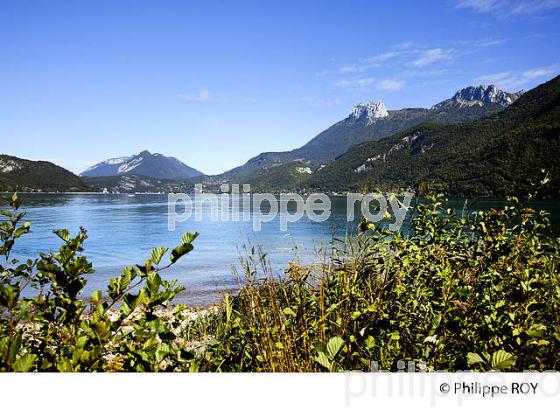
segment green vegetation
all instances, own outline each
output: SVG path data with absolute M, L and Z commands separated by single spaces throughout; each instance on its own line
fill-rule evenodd
M 0 191 L 39 191 L 52 192 L 56 191 L 73 192 L 89 191 L 90 189 L 78 176 L 65 169 L 47 161 L 33 161 L 6 155 L 0 155 Z
M 317 173 L 305 183 L 304 187 L 319 190 L 354 190 L 367 181 L 389 189 L 411 187 L 419 189 L 425 186 L 453 195 L 475 196 L 479 195 L 498 196 L 527 194 L 533 189 L 529 182 L 535 169 L 546 167 L 554 178 L 560 173 L 558 158 L 560 158 L 560 76 L 524 94 L 512 105 L 496 115 L 464 124 L 443 125 L 426 123 L 379 141 L 369 142 L 352 147 L 335 161 Z M 549 186 L 549 195 L 559 197 L 560 187 L 557 180 Z
M 426 122 L 441 124 L 450 124 L 463 123 L 494 114 L 504 109 L 498 104 L 486 104 L 482 106 L 475 105 L 468 107 L 445 106 L 431 109 L 421 108 L 408 108 L 390 111 L 389 116 L 370 124 L 365 116 L 361 118 L 349 117 L 333 125 L 316 136 L 300 148 L 284 152 L 268 152 L 262 153 L 250 159 L 247 163 L 217 176 L 207 177 L 205 181 L 229 181 L 235 183 L 249 183 L 259 190 L 267 189 L 277 191 L 298 189 L 304 186 L 307 178 L 292 172 L 295 163 L 304 163 L 315 171 L 322 164 L 326 164 L 334 160 L 353 146 L 370 141 L 377 141 Z
M 545 236 L 548 224 L 546 216 L 518 203 L 503 209 L 456 218 L 453 211 L 445 209 L 441 197 L 436 196 L 417 206 L 408 238 L 365 223 L 356 241 L 320 271 L 292 264 L 283 280 L 268 278 L 260 282 L 255 279 L 259 264 L 264 264 L 261 254 L 252 255 L 246 264 L 247 282 L 238 295 L 225 303 L 214 341 L 209 346 L 202 361 L 204 370 L 245 371 L 306 371 L 367 370 L 373 361 L 381 368 L 395 370 L 399 360 L 413 361 L 429 370 L 493 370 L 560 369 L 560 248 L 558 240 Z
M 222 182 L 249 183 L 254 191 L 323 191 L 355 191 L 368 184 L 394 190 L 411 188 L 421 192 L 427 187 L 454 196 L 490 196 L 525 195 L 533 189 L 529 182 L 534 169 L 547 168 L 554 177 L 559 174 L 560 142 L 560 76 L 523 94 L 514 104 L 504 110 L 498 105 L 462 107 L 446 106 L 433 109 L 406 109 L 390 112 L 389 116 L 369 125 L 365 118 L 348 118 L 334 125 L 300 148 L 289 152 L 269 152 L 258 155 L 243 165 L 217 176 L 200 176 L 181 180 L 161 179 L 132 174 L 104 177 L 86 177 L 82 179 L 66 170 L 48 162 L 36 162 L 0 155 L 0 190 L 82 191 L 106 189 L 119 192 L 172 192 L 192 190 L 194 183 L 204 183 L 207 188 L 218 190 Z M 174 167 L 156 170 L 165 157 L 150 154 L 149 174 L 176 175 Z M 560 197 L 560 186 L 556 180 L 549 187 L 548 196 Z
M 82 177 L 82 181 L 92 189 L 101 191 L 106 189 L 110 192 L 128 193 L 135 192 L 192 192 L 195 183 L 188 182 L 191 180 L 178 181 L 157 179 L 141 175 L 131 174 L 125 175 L 98 177 Z
M 420 108 L 408 108 L 390 111 L 389 117 L 377 121 L 373 124 L 368 125 L 367 119 L 346 119 L 335 124 L 319 134 L 302 147 L 288 153 L 291 160 L 302 158 L 318 163 L 326 163 L 341 155 L 353 146 L 366 142 L 380 140 L 422 123 L 429 122 L 441 124 L 450 124 L 463 123 L 489 116 L 503 110 L 503 107 L 497 104 L 486 104 L 482 106 L 475 105 L 468 107 L 441 107 L 432 109 Z
M 144 264 L 127 267 L 119 277 L 111 280 L 105 294 L 97 290 L 87 302 L 79 296 L 93 267 L 81 254 L 87 235 L 83 230 L 74 238 L 66 231 L 55 231 L 63 243 L 59 252 L 21 263 L 9 257 L 16 240 L 31 230 L 19 209 L 20 200 L 15 195 L 6 198 L 12 209 L 2 211 L 0 255 L 5 256 L 0 275 L 0 369 L 6 371 L 311 371 L 368 370 L 373 361 L 382 369 L 396 369 L 398 361 L 413 361 L 426 370 L 546 370 L 560 370 L 560 240 L 551 236 L 547 215 L 513 198 L 510 206 L 485 212 L 456 214 L 439 195 L 426 196 L 411 212 L 409 233 L 395 233 L 363 220 L 357 236 L 346 241 L 345 247 L 316 267 L 291 263 L 284 278 L 273 278 L 264 253 L 252 248 L 242 265 L 245 282 L 237 295 L 229 296 L 214 310 L 193 320 L 185 320 L 185 306 L 170 306 L 181 287 L 161 279 L 159 272 L 192 250 L 196 234 L 185 234 L 180 245 L 171 252 L 169 264 L 161 263 L 168 249 L 156 248 Z M 36 288 L 35 296 L 23 296 L 25 287 Z
M 315 171 L 317 167 L 308 162 L 298 161 L 294 161 L 283 166 L 273 167 L 264 171 L 258 170 L 253 174 L 244 178 L 243 182 L 251 185 L 253 191 L 267 192 L 288 191 L 296 191 L 305 181 L 311 177 L 311 173 Z
M 0 371 L 147 371 L 170 370 L 179 368 L 192 357 L 187 350 L 179 348 L 172 330 L 181 317 L 182 306 L 170 311 L 163 310 L 183 287 L 162 279 L 159 272 L 175 263 L 194 248 L 192 243 L 198 234 L 184 234 L 180 245 L 171 252 L 168 264 L 161 263 L 168 249 L 156 247 L 143 265 L 133 265 L 125 268 L 120 276 L 111 280 L 104 295 L 99 291 L 94 292 L 88 301 L 79 298 L 86 283 L 86 275 L 93 273 L 93 267 L 81 253 L 88 234 L 83 229 L 73 238 L 66 229 L 54 232 L 64 242 L 57 254 L 40 254 L 40 259 L 21 262 L 10 259 L 10 253 L 16 240 L 30 231 L 30 224 L 22 221 L 26 212 L 19 212 L 20 201 L 15 194 L 6 198 L 13 210 L 1 210 L 5 219 L 0 226 L 2 242 L 0 253 L 4 258 L 0 276 Z M 24 297 L 22 293 L 27 287 L 35 290 L 33 297 Z

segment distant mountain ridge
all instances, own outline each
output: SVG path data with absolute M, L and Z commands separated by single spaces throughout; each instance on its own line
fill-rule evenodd
M 354 146 L 334 161 L 305 180 L 298 188 L 323 191 L 358 190 L 365 185 L 396 189 L 409 187 L 419 189 L 424 185 L 453 195 L 486 196 L 526 195 L 536 188 L 531 184 L 542 180 L 541 169 L 548 171 L 552 181 L 548 187 L 548 193 L 555 197 L 560 196 L 560 185 L 558 178 L 560 169 L 560 76 L 522 94 L 514 103 L 498 114 L 462 124 L 440 124 L 428 123 L 420 124 L 381 140 L 367 142 Z
M 183 163 L 175 157 L 168 157 L 158 153 L 153 154 L 146 150 L 136 155 L 109 159 L 94 165 L 80 174 L 83 177 L 105 177 L 121 175 L 140 175 L 152 178 L 171 180 L 177 180 L 203 176 L 203 173 Z
M 0 191 L 41 191 L 45 192 L 62 191 L 67 192 L 86 191 L 90 189 L 78 176 L 65 169 L 50 162 L 44 161 L 34 161 L 7 155 L 0 155 Z
M 318 167 L 326 165 L 355 145 L 369 141 L 380 140 L 424 122 L 447 124 L 455 124 L 462 123 L 498 113 L 517 99 L 521 93 L 511 93 L 504 91 L 493 85 L 484 86 L 467 87 L 455 93 L 452 97 L 429 108 L 406 108 L 398 110 L 388 110 L 382 101 L 372 101 L 355 105 L 347 117 L 326 129 L 301 147 L 290 151 L 261 153 L 240 166 L 219 175 L 206 178 L 208 182 L 231 182 L 258 181 L 257 175 L 262 175 L 264 180 L 271 180 L 264 175 L 276 167 L 286 165 L 292 162 L 306 162 L 312 166 Z
M 535 169 L 542 166 L 558 174 L 557 159 L 560 155 L 560 76 L 528 92 L 509 93 L 492 86 L 467 87 L 430 108 L 409 108 L 389 111 L 381 100 L 355 106 L 346 118 L 333 125 L 299 148 L 291 151 L 262 153 L 240 166 L 220 175 L 206 176 L 175 158 L 143 151 L 136 155 L 108 159 L 89 168 L 81 174 L 82 178 L 54 164 L 44 161 L 32 161 L 0 154 L 0 190 L 43 191 L 170 192 L 190 190 L 194 183 L 201 182 L 211 188 L 225 182 L 250 183 L 253 190 L 340 191 L 358 189 L 365 180 L 387 187 L 416 187 L 423 181 L 434 183 L 450 193 L 476 195 L 501 195 L 524 191 Z

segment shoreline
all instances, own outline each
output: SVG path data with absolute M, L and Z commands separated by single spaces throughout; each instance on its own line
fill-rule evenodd
M 84 191 L 0 191 L 0 195 L 12 194 L 16 193 L 19 195 L 93 195 L 116 196 L 134 196 L 138 195 L 149 196 L 158 196 L 181 193 L 190 194 L 195 194 L 195 192 L 118 192 L 120 193 L 112 192 Z M 507 197 L 487 196 L 449 196 L 448 200 L 485 200 L 508 201 Z M 316 191 L 318 192 L 304 193 L 296 193 L 303 196 L 308 196 L 312 194 L 324 194 L 331 197 L 344 197 L 354 193 L 349 191 L 341 193 L 334 192 Z M 560 201 L 560 198 L 551 197 L 549 198 L 540 198 L 534 200 L 541 201 Z M 291 194 L 295 192 L 274 192 L 273 195 Z M 224 194 L 221 192 L 207 191 L 206 193 Z M 262 193 L 259 191 L 255 191 L 253 194 Z M 396 194 L 398 195 L 406 191 L 402 191 Z

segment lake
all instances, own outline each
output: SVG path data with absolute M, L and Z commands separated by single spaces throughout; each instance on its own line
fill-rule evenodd
M 331 216 L 327 221 L 315 222 L 304 216 L 301 220 L 289 224 L 287 231 L 281 232 L 278 220 L 262 224 L 262 229 L 254 233 L 252 221 L 210 221 L 210 204 L 206 202 L 202 205 L 202 220 L 197 221 L 193 218 L 178 224 L 175 231 L 168 231 L 168 212 L 167 195 L 144 195 L 54 194 L 22 194 L 27 218 L 32 224 L 32 233 L 23 236 L 14 249 L 14 256 L 19 258 L 36 257 L 39 251 L 56 251 L 62 242 L 51 230 L 65 228 L 76 234 L 80 226 L 87 228 L 89 238 L 85 244 L 85 254 L 93 263 L 96 273 L 87 276 L 86 296 L 96 289 L 104 289 L 110 277 L 117 276 L 124 265 L 141 263 L 148 258 L 153 247 L 162 246 L 172 248 L 180 243 L 181 234 L 186 231 L 201 233 L 194 243 L 194 251 L 182 258 L 178 264 L 161 274 L 168 279 L 176 279 L 187 288 L 178 301 L 192 305 L 207 305 L 217 300 L 222 292 L 236 287 L 237 282 L 232 273 L 232 266 L 238 266 L 243 244 L 260 245 L 268 255 L 269 260 L 275 274 L 282 274 L 289 261 L 298 255 L 304 264 L 316 260 L 316 252 L 323 243 L 330 244 L 334 235 L 342 239 L 347 231 L 355 229 L 355 225 L 346 222 L 346 197 L 331 197 Z M 545 209 L 551 213 L 556 232 L 560 224 L 560 201 L 541 201 L 534 204 L 536 209 Z M 477 201 L 474 209 L 488 209 L 505 205 L 504 201 L 483 199 Z M 464 200 L 452 200 L 449 206 L 463 208 Z

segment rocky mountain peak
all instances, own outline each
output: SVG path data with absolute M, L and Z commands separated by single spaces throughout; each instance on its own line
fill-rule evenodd
M 477 86 L 469 86 L 455 93 L 452 98 L 443 101 L 431 107 L 434 109 L 452 106 L 457 106 L 461 107 L 478 105 L 479 106 L 483 106 L 489 104 L 498 104 L 505 108 L 517 100 L 523 91 L 515 93 L 510 93 L 501 89 L 494 85 L 481 85 Z
M 382 100 L 377 101 L 371 101 L 365 104 L 360 104 L 354 106 L 350 114 L 350 118 L 360 119 L 365 117 L 367 120 L 367 125 L 371 125 L 379 119 L 382 118 L 387 117 L 389 114 Z

